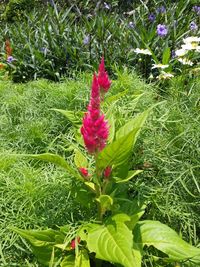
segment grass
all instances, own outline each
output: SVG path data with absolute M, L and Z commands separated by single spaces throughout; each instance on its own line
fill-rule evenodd
M 70 121 L 60 114 L 55 112 L 52 108 L 84 111 L 87 105 L 90 88 L 91 74 L 82 74 L 74 80 L 66 80 L 61 83 L 51 83 L 45 80 L 41 80 L 25 84 L 13 84 L 9 82 L 0 82 L 0 155 L 0 181 L 0 266 L 38 266 L 28 245 L 9 229 L 10 226 L 25 228 L 44 228 L 64 225 L 70 222 L 73 228 L 79 220 L 90 220 L 93 215 L 92 207 L 85 206 L 80 204 L 80 195 L 75 195 L 72 188 L 80 186 L 76 182 L 70 179 L 67 173 L 57 167 L 35 161 L 17 160 L 8 156 L 9 153 L 32 153 L 53 152 L 64 156 L 70 160 L 72 154 L 68 148 L 69 143 L 73 138 Z M 113 85 L 108 97 L 126 90 L 127 94 L 119 99 L 113 110 L 118 119 L 118 126 L 128 118 L 144 110 L 151 105 L 163 101 L 151 113 L 148 121 L 137 143 L 131 162 L 132 166 L 144 169 L 143 173 L 130 183 L 129 190 L 130 197 L 136 196 L 148 199 L 149 205 L 145 216 L 151 219 L 156 219 L 168 224 L 194 245 L 198 246 L 200 234 L 199 214 L 200 210 L 199 151 L 199 129 L 199 97 L 200 79 L 197 78 L 185 86 L 185 81 L 180 77 L 172 80 L 166 95 L 158 95 L 156 86 L 143 83 L 135 74 L 126 71 L 116 73 L 117 80 L 113 81 Z M 152 266 L 147 264 L 144 261 L 144 266 Z
M 199 131 L 200 127 L 199 102 L 199 95 L 200 81 L 198 78 L 185 87 L 183 77 L 173 80 L 169 88 L 166 100 L 163 104 L 157 107 L 146 128 L 146 131 L 141 138 L 134 160 L 135 164 L 143 165 L 144 171 L 143 178 L 139 178 L 135 186 L 141 195 L 145 195 L 151 202 L 149 217 L 165 221 L 184 236 L 188 240 L 195 245 L 199 245 L 200 231 L 199 217 L 200 207 L 200 167 L 199 163 L 200 153 L 200 149 L 199 142 L 200 138 Z M 142 153 L 138 162 L 138 154 L 141 150 L 142 146 Z

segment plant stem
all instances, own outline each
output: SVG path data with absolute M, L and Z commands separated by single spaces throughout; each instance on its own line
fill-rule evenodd
M 98 169 L 97 164 L 97 153 L 95 156 L 95 178 L 96 178 L 94 182 L 95 182 L 95 186 L 96 196 L 97 198 L 100 197 L 102 192 L 101 191 L 101 184 L 100 177 L 101 175 Z M 97 202 L 97 219 L 101 221 L 102 221 L 102 210 L 100 202 Z

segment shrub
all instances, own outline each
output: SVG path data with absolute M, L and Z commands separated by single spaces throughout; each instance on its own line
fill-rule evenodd
M 34 7 L 35 1 L 36 0 L 30 0 L 32 1 L 26 0 L 10 0 L 8 4 L 7 4 L 4 12 L 2 16 L 7 22 L 12 22 L 16 20 L 21 20 L 24 14 L 24 12 L 28 12 Z
M 133 10 L 124 13 L 117 9 L 114 4 L 109 9 L 102 5 L 97 10 L 91 8 L 90 2 L 81 9 L 82 2 L 71 5 L 67 2 L 66 8 L 62 8 L 62 5 L 49 5 L 44 8 L 37 9 L 26 16 L 24 20 L 13 24 L 7 24 L 1 30 L 1 37 L 2 44 L 8 38 L 10 39 L 13 47 L 13 55 L 16 60 L 13 65 L 9 65 L 13 81 L 25 81 L 42 77 L 57 81 L 63 76 L 95 68 L 95 59 L 103 53 L 109 70 L 114 72 L 114 66 L 117 65 L 121 69 L 125 66 L 133 68 L 144 77 L 159 80 L 169 79 L 175 75 L 179 75 L 183 73 L 189 74 L 198 68 L 199 55 L 198 48 L 190 50 L 186 58 L 182 58 L 182 56 L 175 56 L 175 51 L 179 50 L 183 44 L 184 38 L 188 36 L 198 36 L 199 31 L 198 24 L 199 17 L 190 1 L 181 1 L 171 4 L 169 0 L 164 7 L 159 1 L 155 6 L 148 2 L 147 5 L 143 3 L 133 3 Z M 2 47 L 2 54 L 4 51 L 4 47 Z

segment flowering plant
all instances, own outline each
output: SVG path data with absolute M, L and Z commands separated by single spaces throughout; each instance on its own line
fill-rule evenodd
M 87 190 L 88 200 L 96 204 L 97 208 L 95 217 L 92 222 L 85 222 L 79 223 L 75 234 L 69 238 L 66 237 L 66 233 L 71 230 L 69 226 L 60 227 L 58 230 L 46 229 L 48 230 L 24 230 L 13 228 L 12 229 L 30 242 L 34 254 L 44 266 L 56 266 L 65 267 L 69 266 L 84 267 L 94 266 L 93 263 L 96 262 L 95 266 L 107 266 L 108 262 L 127 267 L 141 267 L 144 246 L 154 246 L 159 252 L 163 252 L 159 258 L 166 262 L 183 262 L 196 265 L 200 263 L 200 249 L 194 247 L 182 240 L 177 233 L 167 226 L 157 221 L 145 220 L 139 221 L 142 216 L 145 212 L 146 204 L 135 199 L 130 199 L 124 195 L 122 187 L 143 170 L 129 170 L 128 165 L 131 153 L 140 131 L 147 118 L 151 108 L 138 115 L 134 118 L 128 121 L 115 132 L 115 121 L 112 114 L 112 105 L 106 114 L 103 113 L 102 108 L 103 102 L 106 102 L 105 94 L 110 90 L 111 82 L 105 69 L 103 58 L 99 67 L 98 75 L 94 74 L 92 83 L 90 100 L 87 111 L 83 117 L 80 131 L 83 138 L 76 146 L 74 158 L 75 167 L 70 165 L 67 160 L 55 154 L 48 153 L 36 155 L 22 155 L 37 159 L 48 161 L 64 168 L 70 175 L 74 179 L 78 179 Z M 83 152 L 84 147 L 91 157 L 88 162 L 87 153 Z M 121 95 L 116 95 L 113 99 L 117 99 Z M 57 110 L 64 114 L 64 110 Z

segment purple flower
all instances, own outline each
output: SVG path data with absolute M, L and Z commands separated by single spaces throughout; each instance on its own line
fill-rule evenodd
M 131 21 L 128 23 L 128 27 L 132 29 L 135 28 L 135 24 Z
M 167 35 L 168 31 L 167 27 L 165 27 L 167 26 L 163 24 L 159 24 L 158 26 L 157 24 L 157 34 L 161 37 L 165 37 Z
M 172 50 L 171 53 L 171 57 L 173 58 L 177 57 L 176 56 L 175 50 Z
M 83 44 L 85 45 L 89 44 L 90 40 L 90 36 L 88 35 L 86 35 L 83 40 Z
M 200 15 L 200 6 L 194 5 L 196 6 L 193 6 L 192 10 L 198 14 L 196 15 Z
M 163 6 L 161 6 L 156 9 L 156 10 L 158 14 L 164 14 L 166 12 L 166 8 Z
M 190 30 L 194 31 L 198 30 L 198 26 L 197 25 L 193 20 L 190 24 Z
M 12 56 L 8 56 L 7 58 L 7 62 L 10 63 L 11 63 L 15 60 L 14 59 Z
M 148 18 L 150 22 L 154 22 L 156 18 L 156 15 L 152 13 L 150 13 L 148 17 Z

